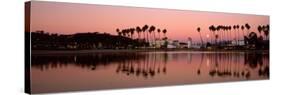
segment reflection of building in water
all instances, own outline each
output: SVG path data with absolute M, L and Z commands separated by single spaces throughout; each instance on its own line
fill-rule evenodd
M 141 77 L 139 76 L 146 78 L 151 78 L 157 75 L 162 74 L 166 74 L 167 54 L 162 55 L 154 54 L 150 54 L 146 56 L 141 60 L 135 60 L 137 61 L 132 60 L 125 60 L 119 63 L 118 62 L 118 66 L 116 70 L 116 73 L 121 73 L 125 74 L 129 76 L 134 76 Z M 165 59 L 163 61 L 159 61 L 162 59 L 160 59 L 161 57 Z
M 215 54 L 207 54 L 203 55 L 206 56 L 210 66 L 209 75 L 213 77 L 217 77 L 215 76 L 222 77 L 232 77 L 249 79 L 253 74 L 257 74 L 258 76 L 265 77 L 269 77 L 269 54 L 259 53 L 217 53 Z M 200 70 L 201 66 L 199 66 L 197 73 L 199 75 L 201 74 Z M 244 60 L 240 60 L 244 58 Z M 204 59 L 205 58 L 201 59 L 204 60 Z

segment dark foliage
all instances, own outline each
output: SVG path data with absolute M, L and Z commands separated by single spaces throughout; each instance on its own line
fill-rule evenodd
M 43 31 L 37 31 L 35 32 L 31 32 L 31 43 L 32 49 L 34 50 L 38 49 L 43 50 L 47 49 L 47 50 L 51 49 L 62 50 L 69 50 L 94 49 L 122 49 L 126 48 L 126 49 L 130 48 L 134 48 L 137 46 L 141 46 L 147 43 L 144 42 L 135 40 L 128 37 L 112 35 L 105 33 L 100 33 L 96 32 L 92 33 L 78 33 L 70 35 L 66 35 L 52 34 L 46 33 Z M 26 33 L 30 33 L 30 32 L 26 32 Z

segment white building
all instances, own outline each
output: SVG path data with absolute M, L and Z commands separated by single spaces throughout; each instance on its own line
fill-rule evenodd
M 192 41 L 190 40 L 188 41 L 187 42 L 187 48 L 192 48 Z
M 233 46 L 237 45 L 241 46 L 245 45 L 245 44 L 244 40 L 237 40 L 239 41 L 234 40 L 231 42 L 231 46 Z
M 161 48 L 161 46 L 163 46 L 165 42 L 165 41 L 160 39 L 156 39 L 155 44 L 155 48 Z

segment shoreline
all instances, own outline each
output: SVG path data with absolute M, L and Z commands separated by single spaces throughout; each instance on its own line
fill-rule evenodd
M 221 53 L 228 52 L 262 52 L 269 53 L 269 50 L 215 50 L 199 49 L 118 49 L 120 50 L 112 49 L 97 49 L 93 50 L 31 50 L 31 55 L 54 54 L 81 54 L 98 53 L 122 53 L 139 52 L 181 52 L 179 51 L 184 52 L 217 52 L 215 53 L 223 52 Z

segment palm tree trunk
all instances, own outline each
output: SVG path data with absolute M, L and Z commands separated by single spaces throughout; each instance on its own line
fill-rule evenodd
M 146 34 L 147 41 L 149 44 L 148 32 Z
M 153 32 L 154 36 L 154 47 L 156 45 L 156 41 L 155 32 Z
M 146 41 L 145 34 L 145 30 L 143 33 L 143 37 L 144 41 Z
M 159 37 L 158 37 L 160 41 L 161 37 L 160 39 L 160 34 L 158 31 L 158 35 Z
M 140 39 L 140 35 L 138 31 L 138 41 Z
M 239 45 L 239 29 L 237 29 L 237 45 Z
M 200 32 L 199 31 L 201 41 L 201 45 L 203 48 L 203 40 Z

